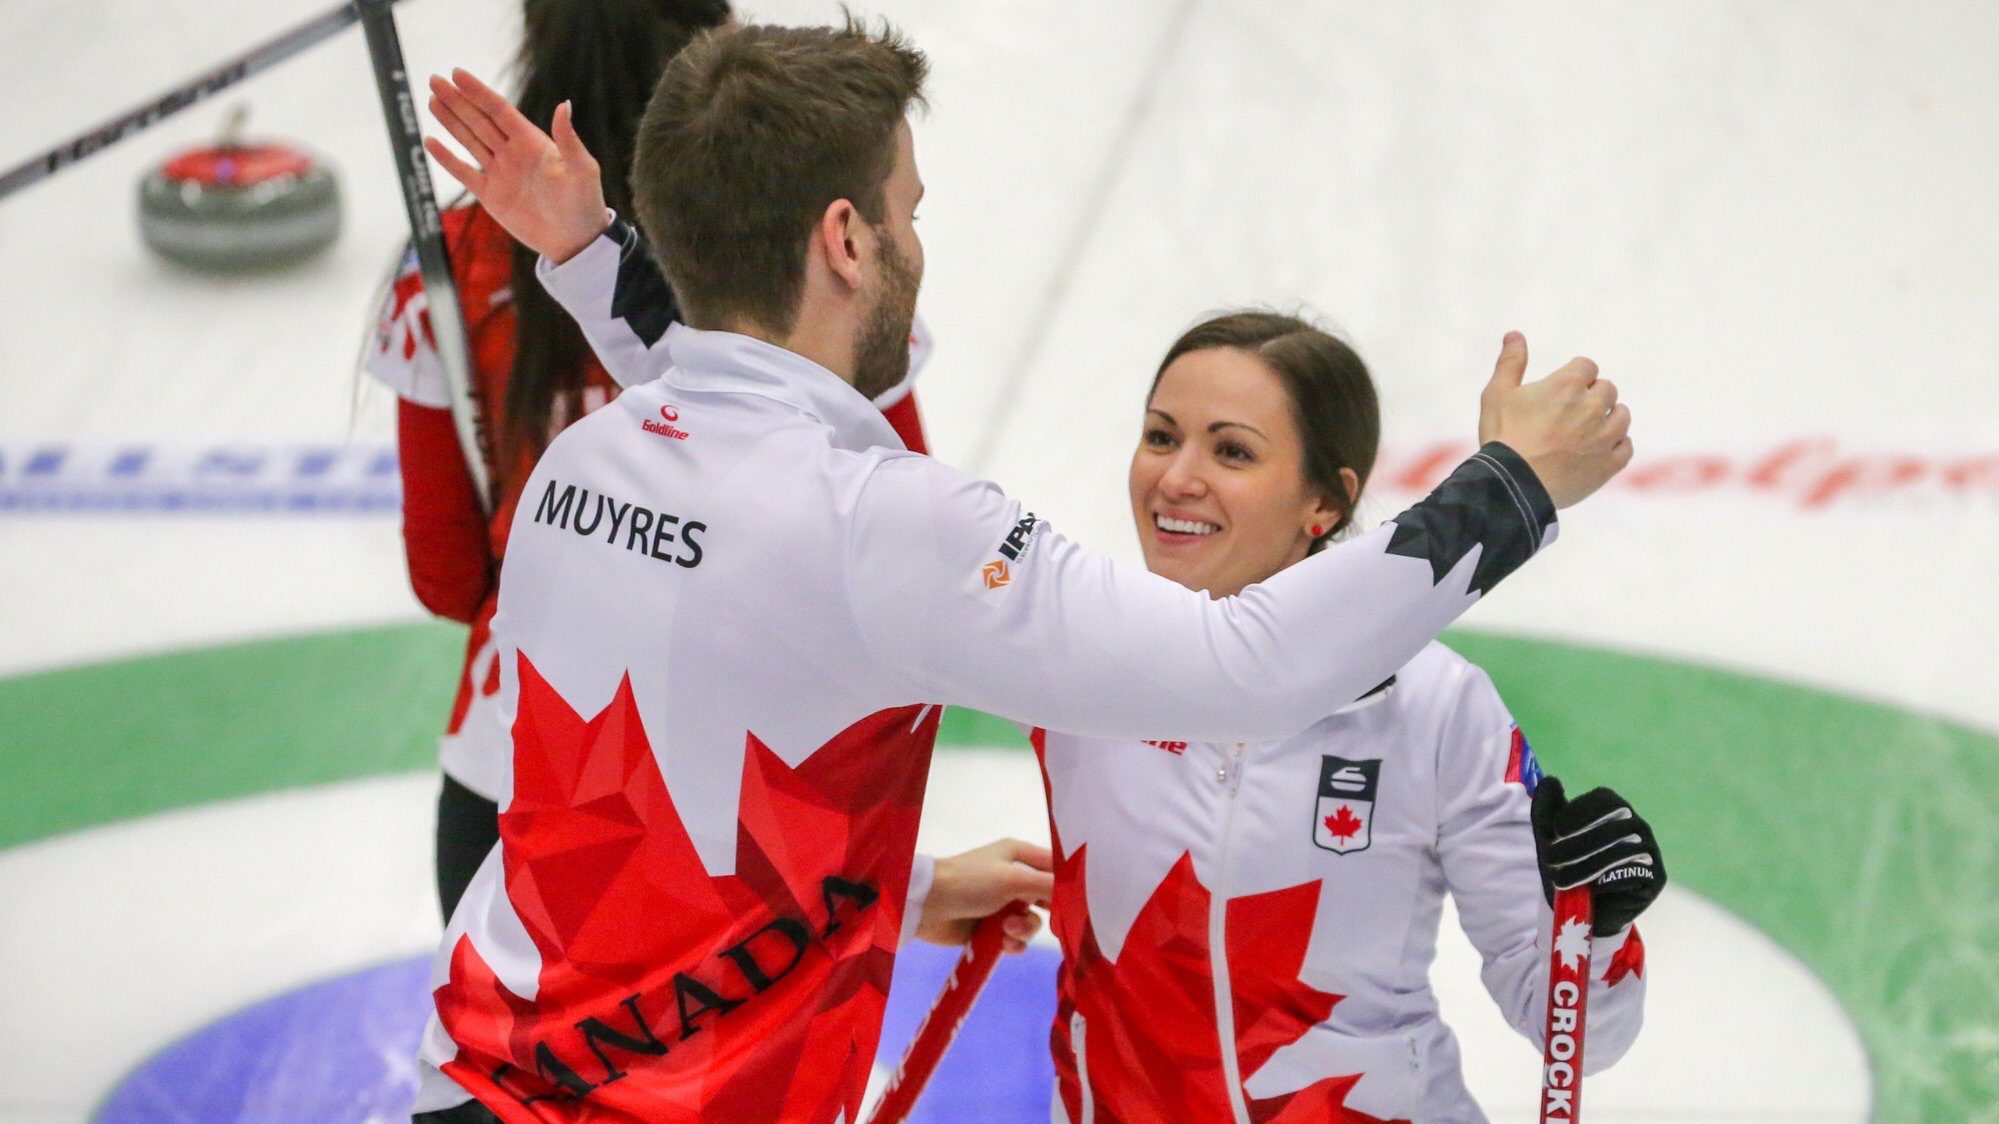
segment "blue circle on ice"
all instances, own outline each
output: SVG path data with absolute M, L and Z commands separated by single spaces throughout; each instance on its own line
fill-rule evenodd
M 418 1081 L 414 1054 L 429 1009 L 429 955 L 384 964 L 306 986 L 232 1014 L 182 1039 L 151 1057 L 110 1092 L 94 1117 L 98 1124 L 151 1124 L 163 1120 L 197 1120 L 209 1124 L 268 1124 L 303 1121 L 350 1124 L 406 1120 Z M 1053 1077 L 1047 1039 L 1055 1004 L 1053 980 L 1060 953 L 1037 945 L 1001 962 L 911 1118 L 918 1123 L 976 1119 L 1003 1124 L 1040 1124 L 1048 1119 Z M 956 961 L 956 950 L 915 943 L 899 955 L 877 1058 L 892 1070 Z

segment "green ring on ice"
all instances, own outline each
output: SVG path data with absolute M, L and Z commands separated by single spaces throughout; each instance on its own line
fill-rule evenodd
M 1666 839 L 1674 879 L 1735 912 L 1795 953 L 1828 984 L 1859 1025 L 1875 1064 L 1876 1120 L 1967 1119 L 1999 1101 L 1999 978 L 1989 963 L 1999 952 L 1999 794 L 1999 738 L 1930 716 L 1739 672 L 1562 643 L 1458 632 L 1448 642 L 1490 672 L 1548 768 L 1578 786 L 1612 785 L 1630 796 Z M 0 680 L 0 848 L 192 805 L 379 774 L 430 769 L 464 645 L 462 629 L 426 624 L 324 633 L 178 652 Z M 944 722 L 940 746 L 1025 746 L 1009 722 L 954 710 Z

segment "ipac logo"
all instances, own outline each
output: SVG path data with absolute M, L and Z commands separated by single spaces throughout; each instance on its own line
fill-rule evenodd
M 678 440 L 686 440 L 690 436 L 688 432 L 678 428 L 673 424 L 678 421 L 680 414 L 676 407 L 666 403 L 659 408 L 660 421 L 646 419 L 642 424 L 642 428 L 647 432 Z
M 996 553 L 1000 556 L 983 563 L 977 579 L 986 591 L 1003 589 L 1011 583 L 1013 576 L 1013 566 L 1017 565 L 1038 531 L 1039 523 L 1037 517 L 1030 513 L 1019 520 L 996 547 Z
M 996 550 L 1009 561 L 1019 562 L 1020 557 L 1032 540 L 1037 530 L 1039 522 L 1036 516 L 1030 512 L 1017 522 Z

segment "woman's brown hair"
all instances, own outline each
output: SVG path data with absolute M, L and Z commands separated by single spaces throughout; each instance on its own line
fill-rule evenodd
M 701 32 L 724 23 L 732 15 L 728 0 L 524 0 L 524 41 L 517 62 L 522 90 L 515 104 L 527 118 L 546 132 L 558 104 L 571 100 L 574 128 L 600 164 L 606 203 L 623 215 L 633 213 L 628 180 L 639 122 L 666 65 Z M 536 254 L 515 243 L 511 264 L 513 305 L 516 313 L 515 348 L 499 428 L 501 447 L 508 457 L 538 454 L 550 438 L 557 416 L 569 421 L 579 417 L 590 351 L 577 325 L 542 288 L 535 275 Z

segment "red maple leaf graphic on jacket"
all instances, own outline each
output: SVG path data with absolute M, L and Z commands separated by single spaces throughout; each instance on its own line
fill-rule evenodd
M 1087 844 L 1059 862 L 1051 916 L 1065 955 L 1052 1037 L 1059 1089 L 1070 1119 L 1080 1119 L 1082 1090 L 1070 1028 L 1073 1014 L 1083 1015 L 1082 1056 L 1098 1121 L 1228 1120 L 1233 1116 L 1219 1050 L 1209 935 L 1211 894 L 1197 879 L 1190 856 L 1184 853 L 1137 914 L 1116 960 L 1105 958 L 1087 916 L 1085 897 Z M 1298 980 L 1318 903 L 1321 883 L 1314 881 L 1280 890 L 1229 899 L 1224 920 L 1238 1072 L 1247 1081 L 1274 1053 L 1326 1018 L 1341 997 L 1314 989 Z M 1362 1074 L 1327 1077 L 1295 1092 L 1245 1103 L 1257 1124 L 1382 1124 L 1378 1119 L 1344 1107 L 1345 1096 Z
M 910 707 L 880 712 L 856 723 L 792 769 L 752 734 L 745 741 L 735 872 L 709 875 L 670 800 L 626 678 L 603 713 L 584 721 L 521 655 L 513 799 L 501 816 L 506 894 L 539 955 L 538 984 L 531 999 L 508 990 L 468 936 L 453 947 L 449 981 L 435 992 L 441 1021 L 461 1050 L 445 1070 L 508 1121 L 831 1120 L 857 1114 L 877 1041 L 897 941 L 937 710 Z
M 1342 804 L 1335 813 L 1324 818 L 1324 824 L 1328 832 L 1334 837 L 1342 840 L 1352 837 L 1362 827 L 1362 821 L 1353 815 L 1349 806 Z

